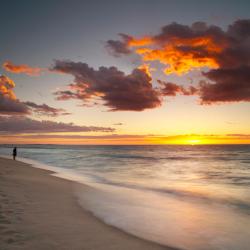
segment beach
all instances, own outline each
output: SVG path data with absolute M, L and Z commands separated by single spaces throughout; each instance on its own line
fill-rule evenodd
M 12 148 L 4 146 L 0 147 L 0 250 L 12 249 L 128 249 L 169 249 L 174 248 L 186 250 L 248 250 L 250 235 L 249 170 L 250 147 L 245 145 L 233 146 L 132 146 L 28 145 L 19 145 L 17 162 L 9 158 Z
M 5 250 L 26 249 L 24 250 L 34 249 L 38 250 L 61 249 L 73 250 L 84 249 L 125 249 L 143 249 L 148 250 L 173 249 L 165 247 L 146 241 L 125 233 L 115 228 L 105 224 L 78 205 L 77 200 L 74 196 L 74 191 L 75 185 L 80 185 L 73 182 L 52 176 L 50 171 L 35 168 L 25 163 L 8 159 L 0 158 L 0 249 Z M 86 190 L 91 187 L 82 185 Z

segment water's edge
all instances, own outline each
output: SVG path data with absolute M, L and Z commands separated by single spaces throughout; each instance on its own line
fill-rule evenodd
M 169 246 L 153 241 L 151 241 L 143 237 L 138 237 L 138 236 L 112 224 L 107 221 L 106 221 L 99 216 L 93 211 L 84 206 L 84 205 L 81 201 L 78 195 L 79 190 L 84 190 L 85 193 L 86 191 L 86 187 L 91 188 L 95 187 L 96 189 L 96 186 L 90 185 L 92 184 L 88 181 L 87 176 L 85 181 L 83 180 L 82 176 L 80 177 L 72 171 L 48 165 L 41 162 L 26 158 L 20 157 L 16 160 L 18 161 L 27 164 L 32 167 L 35 168 L 43 170 L 48 171 L 48 175 L 58 178 L 64 179 L 65 180 L 75 182 L 78 186 L 79 184 L 80 189 L 74 193 L 72 193 L 72 194 L 81 208 L 91 216 L 92 216 L 99 221 L 104 224 L 110 227 L 112 227 L 119 231 L 137 239 L 142 240 L 151 244 L 154 243 L 152 244 L 166 248 L 170 250 L 183 250 L 185 249 L 176 248 L 173 246 Z M 4 155 L 0 155 L 1 158 L 8 159 L 12 160 L 12 157 Z M 84 189 L 81 189 L 82 185 L 85 185 Z

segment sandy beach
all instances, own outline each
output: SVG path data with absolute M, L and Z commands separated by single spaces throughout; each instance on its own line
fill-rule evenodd
M 31 249 L 42 250 L 57 249 L 64 250 L 93 249 L 125 249 L 142 249 L 147 250 L 174 249 L 161 246 L 135 237 L 103 223 L 88 212 L 79 206 L 73 194 L 74 185 L 78 185 L 76 183 L 55 177 L 50 175 L 50 171 L 38 169 L 24 163 L 7 159 L 0 158 L 0 250 Z M 91 187 L 85 186 L 86 189 Z

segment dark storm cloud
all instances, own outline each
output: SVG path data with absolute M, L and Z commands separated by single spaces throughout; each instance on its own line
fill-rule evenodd
M 62 61 L 57 60 L 52 67 L 51 70 L 68 74 L 74 75 L 74 83 L 69 85 L 69 90 L 63 91 L 57 91 L 55 94 L 59 100 L 74 99 L 79 99 L 85 104 L 90 101 L 101 100 L 105 106 L 109 107 L 111 111 L 140 111 L 157 107 L 161 105 L 160 94 L 157 90 L 152 87 L 151 78 L 144 70 L 138 69 L 134 69 L 131 74 L 126 75 L 124 72 L 120 71 L 115 67 L 101 67 L 96 70 L 88 66 L 88 64 L 80 62 Z
M 0 132 L 5 134 L 12 133 L 39 133 L 62 132 L 113 132 L 116 130 L 113 128 L 108 127 L 86 126 L 79 126 L 75 125 L 72 123 L 67 123 L 47 121 L 40 121 L 31 119 L 21 116 L 14 116 L 16 117 L 10 116 L 11 117 L 4 116 L 0 116 Z

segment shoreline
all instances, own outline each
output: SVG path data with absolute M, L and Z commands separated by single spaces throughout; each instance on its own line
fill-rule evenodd
M 0 250 L 24 250 L 35 249 L 39 250 L 70 249 L 74 250 L 87 249 L 94 249 L 99 250 L 113 249 L 124 250 L 131 249 L 139 250 L 143 249 L 148 250 L 176 250 L 176 249 L 138 238 L 110 225 L 106 224 L 94 216 L 91 212 L 84 210 L 78 203 L 73 191 L 75 185 L 79 185 L 86 190 L 91 187 L 58 177 L 51 175 L 55 172 L 34 167 L 29 164 L 1 157 L 0 159 Z

